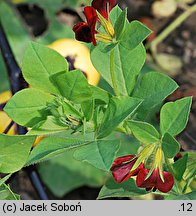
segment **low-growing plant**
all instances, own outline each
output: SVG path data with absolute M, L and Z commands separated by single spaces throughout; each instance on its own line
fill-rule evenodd
M 0 173 L 11 174 L 26 166 L 42 162 L 69 150 L 74 150 L 73 156 L 80 161 L 85 161 L 97 168 L 112 174 L 101 190 L 98 198 L 119 197 L 128 197 L 142 195 L 152 192 L 160 193 L 171 199 L 176 199 L 183 196 L 192 200 L 195 194 L 192 184 L 195 177 L 195 168 L 194 153 L 180 152 L 181 147 L 175 137 L 185 129 L 187 123 L 191 105 L 191 97 L 184 98 L 176 101 L 166 103 L 162 106 L 164 100 L 178 88 L 178 84 L 166 75 L 153 71 L 145 73 L 141 70 L 145 65 L 146 53 L 143 41 L 151 34 L 151 30 L 138 21 L 129 22 L 127 18 L 127 9 L 122 11 L 115 0 L 106 0 L 102 1 L 92 1 L 92 6 L 85 7 L 84 11 L 87 21 L 76 24 L 73 28 L 77 39 L 84 42 L 91 43 L 91 59 L 94 66 L 110 87 L 106 89 L 90 85 L 81 70 L 69 70 L 68 62 L 59 54 L 51 49 L 37 43 L 31 42 L 28 47 L 24 56 L 22 67 L 22 71 L 24 78 L 32 88 L 25 89 L 15 94 L 3 109 L 13 121 L 29 129 L 28 134 L 21 136 L 0 135 Z M 119 148 L 124 145 L 119 139 L 111 135 L 115 132 L 122 133 L 135 138 L 140 142 L 137 154 L 130 152 L 125 155 L 118 155 Z M 160 124 L 155 123 L 154 116 L 160 111 Z M 0 180 L 1 187 L 7 188 L 4 182 L 10 177 L 7 176 Z M 38 136 L 39 142 L 34 143 Z M 17 197 L 14 193 L 12 198 Z

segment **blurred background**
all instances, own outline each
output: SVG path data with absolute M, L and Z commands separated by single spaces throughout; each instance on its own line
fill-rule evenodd
M 193 103 L 189 122 L 186 130 L 180 134 L 177 138 L 185 150 L 196 150 L 196 117 L 195 115 L 196 101 L 196 18 L 195 7 L 196 1 L 190 0 L 120 0 L 119 3 L 122 9 L 128 6 L 128 11 L 129 21 L 138 19 L 154 31 L 147 39 L 145 43 L 147 50 L 147 62 L 143 69 L 143 73 L 154 70 L 167 74 L 171 77 L 179 84 L 180 88 L 167 98 L 167 101 L 173 101 L 188 96 L 193 96 Z M 28 42 L 32 40 L 42 44 L 46 45 L 59 52 L 70 61 L 71 67 L 80 68 L 85 74 L 90 83 L 94 85 L 99 85 L 107 90 L 107 84 L 100 78 L 98 74 L 92 66 L 90 60 L 88 46 L 74 40 L 74 35 L 72 28 L 74 24 L 85 19 L 83 12 L 83 7 L 91 2 L 90 0 L 7 0 L 0 0 L 0 21 L 4 29 L 18 64 L 21 65 L 24 52 Z M 72 156 L 72 152 L 68 152 L 58 157 L 39 165 L 38 170 L 42 180 L 51 199 L 96 199 L 100 189 L 108 175 L 108 174 L 95 168 L 90 165 L 76 161 Z M 10 121 L 10 120 L 2 110 L 3 106 L 11 96 L 10 88 L 5 65 L 0 52 L 0 132 L 2 133 Z M 22 199 L 38 199 L 37 195 L 28 178 L 24 171 L 17 173 L 10 183 L 10 185 L 14 192 L 20 194 Z M 110 135 L 120 137 L 123 144 L 119 153 L 121 155 L 137 151 L 139 145 L 135 139 L 118 134 Z M 9 134 L 14 134 L 15 131 L 13 127 Z M 150 199 L 153 197 L 144 197 L 144 199 Z M 158 200 L 162 197 L 156 197 Z

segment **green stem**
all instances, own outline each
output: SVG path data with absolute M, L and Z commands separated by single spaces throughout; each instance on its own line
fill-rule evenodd
M 194 4 L 194 5 L 190 7 L 185 11 L 178 17 L 161 33 L 150 43 L 146 45 L 146 49 L 153 47 L 155 47 L 160 43 L 175 29 L 185 20 L 193 13 L 196 12 L 196 4 Z
M 194 177 L 193 177 L 188 180 L 187 181 L 185 186 L 184 187 L 182 192 L 183 194 L 186 193 L 187 188 L 188 188 L 192 181 L 193 181 Z
M 126 134 L 126 129 L 124 127 L 120 127 L 120 126 L 116 128 L 115 131 L 125 134 Z
M 87 134 L 86 133 L 86 118 L 84 116 L 83 123 L 83 135 Z
M 6 185 L 5 183 L 3 184 L 7 190 L 11 193 L 15 200 L 17 200 L 17 199 L 16 195 L 12 192 L 8 185 Z
M 119 94 L 116 81 L 115 77 L 114 62 L 114 49 L 112 49 L 110 55 L 110 71 L 113 87 L 114 91 L 117 97 L 118 95 L 119 97 Z

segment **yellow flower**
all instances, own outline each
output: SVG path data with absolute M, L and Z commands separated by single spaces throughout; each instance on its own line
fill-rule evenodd
M 44 139 L 44 136 L 38 136 L 35 141 L 33 145 L 34 148 L 36 145 L 38 145 L 39 142 L 43 139 Z
M 48 47 L 53 49 L 59 53 L 64 57 L 72 57 L 75 59 L 74 66 L 74 67 L 83 71 L 87 76 L 87 77 L 89 84 L 93 85 L 97 85 L 99 81 L 100 77 L 99 73 L 96 70 L 92 64 L 90 58 L 90 52 L 88 48 L 80 42 L 73 39 L 67 39 L 63 38 L 65 39 L 60 39 L 54 42 L 48 46 Z
M 11 122 L 11 120 L 8 116 L 4 111 L 0 111 L 0 133 L 3 133 L 4 131 Z M 0 94 L 0 104 L 4 104 L 10 99 L 12 94 L 11 95 L 11 91 L 6 91 Z M 13 125 L 7 134 L 12 135 L 16 134 L 15 133 L 14 127 Z
M 0 104 L 4 104 L 10 99 L 12 95 L 11 91 L 6 91 L 0 94 Z
M 11 122 L 11 120 L 4 111 L 0 111 L 0 133 L 3 133 L 4 131 Z M 16 134 L 15 133 L 14 127 L 13 125 L 7 134 L 12 135 Z

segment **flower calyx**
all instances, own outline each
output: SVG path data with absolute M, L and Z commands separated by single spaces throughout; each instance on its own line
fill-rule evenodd
M 155 146 L 154 144 L 150 144 L 148 145 L 140 152 L 136 161 L 134 165 L 135 166 L 133 166 L 131 171 L 135 169 L 139 166 L 139 164 L 146 161 L 153 152 L 155 147 Z
M 110 38 L 114 38 L 115 33 L 114 28 L 110 20 L 105 19 L 97 10 L 97 13 L 99 20 L 101 24 L 105 30 L 107 34 L 108 35 L 112 37 Z

